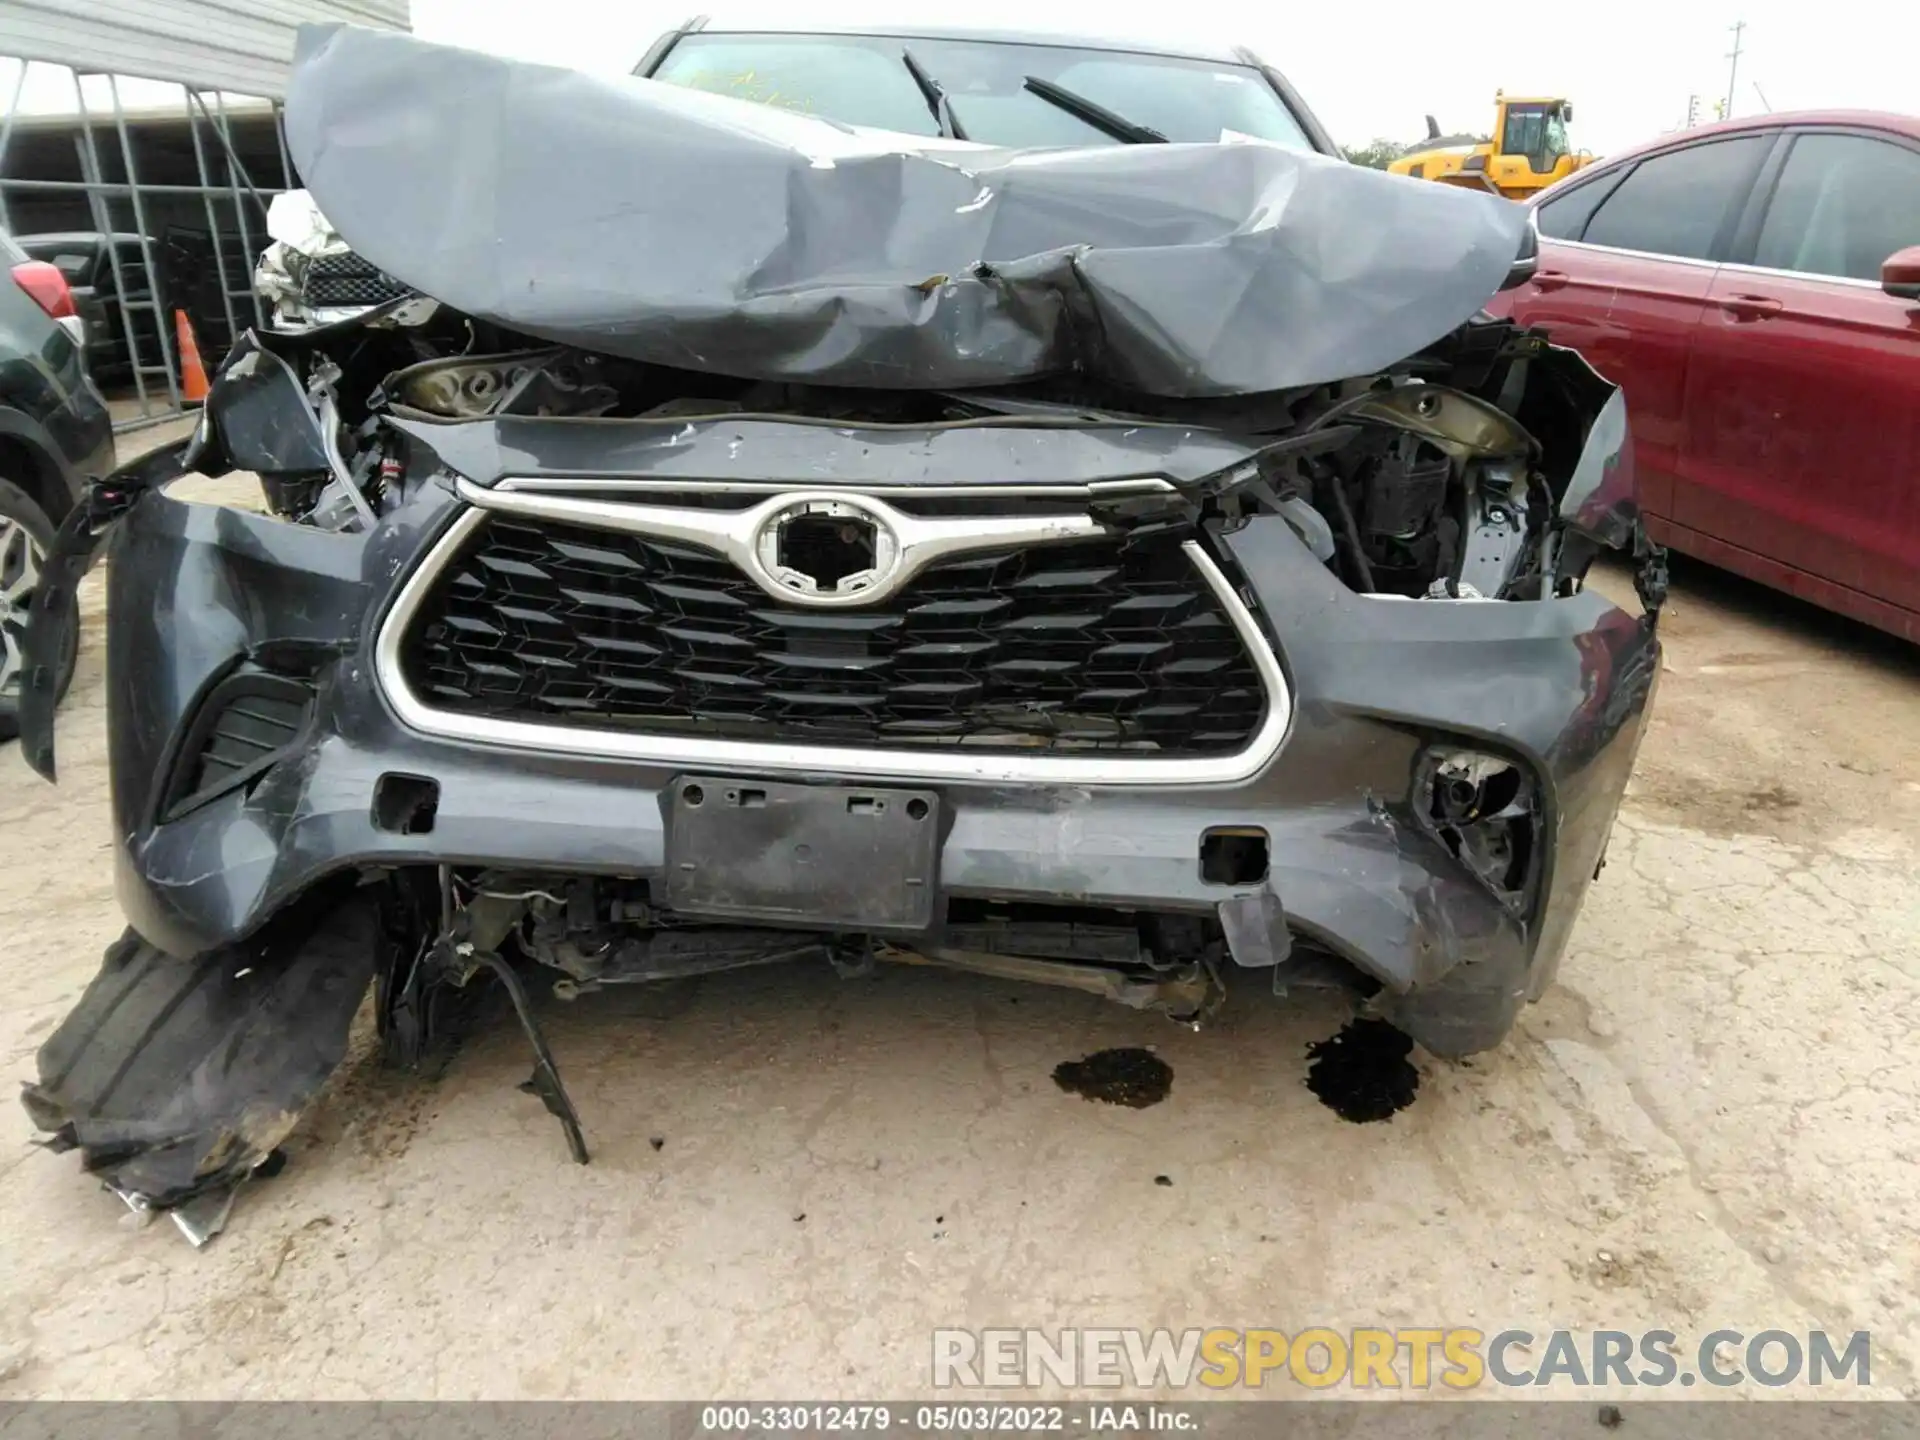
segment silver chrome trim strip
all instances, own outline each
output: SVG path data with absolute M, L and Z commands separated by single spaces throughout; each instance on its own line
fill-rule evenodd
M 863 484 L 836 485 L 825 481 L 818 487 L 839 494 L 847 492 L 900 499 L 925 498 L 1028 498 L 1089 499 L 1137 494 L 1172 493 L 1177 487 L 1164 478 L 1144 477 L 1086 482 L 1050 482 L 966 485 Z M 792 485 L 784 482 L 713 480 L 683 480 L 635 477 L 546 476 L 505 478 L 494 489 L 524 492 L 658 492 L 680 494 L 727 493 L 761 495 L 790 493 Z
M 1828 284 L 1874 291 L 1879 291 L 1883 288 L 1880 280 L 1761 266 L 1749 264 L 1726 262 L 1719 267 L 1725 271 L 1798 281 L 1811 284 Z
M 440 573 L 489 513 L 472 507 L 460 514 L 404 583 L 377 634 L 374 657 L 375 680 L 402 723 L 421 734 L 479 744 L 606 759 L 730 770 L 756 774 L 837 773 L 861 778 L 984 783 L 1045 783 L 1126 787 L 1231 784 L 1257 776 L 1278 752 L 1290 726 L 1292 701 L 1283 670 L 1254 617 L 1212 557 L 1194 540 L 1182 547 L 1223 606 L 1253 662 L 1267 694 L 1267 715 L 1247 747 L 1234 755 L 1193 758 L 1040 755 L 954 750 L 897 750 L 827 747 L 623 733 L 569 726 L 460 715 L 427 705 L 407 684 L 401 664 L 402 639 Z
M 924 568 L 958 553 L 1065 542 L 1101 536 L 1106 528 L 1086 514 L 1019 516 L 924 517 L 907 514 L 879 499 L 848 490 L 792 490 L 779 493 L 744 511 L 650 505 L 488 489 L 459 477 L 454 486 L 460 498 L 480 509 L 679 541 L 719 552 L 772 597 L 820 608 L 843 608 L 877 602 L 894 594 Z M 760 542 L 764 531 L 781 513 L 819 501 L 864 513 L 897 546 L 897 559 L 877 573 L 870 586 L 844 594 L 797 594 L 769 568 Z
M 1881 290 L 1881 281 L 1745 264 L 1663 254 L 1588 242 L 1542 237 L 1545 244 L 1596 253 L 1676 264 L 1688 267 L 1757 275 L 1817 284 L 1830 284 L 1870 290 Z
M 1711 270 L 1721 268 L 1720 262 L 1696 257 L 1678 256 L 1589 242 L 1555 238 L 1542 235 L 1543 246 L 1563 247 L 1603 254 L 1655 261 Z M 1543 248 L 1541 258 L 1544 269 L 1548 251 Z

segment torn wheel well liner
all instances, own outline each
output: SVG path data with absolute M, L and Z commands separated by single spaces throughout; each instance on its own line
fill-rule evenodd
M 38 1078 L 24 1087 L 23 1104 L 53 1150 L 80 1149 L 87 1169 L 154 1208 L 170 1208 L 209 1190 L 242 1180 L 282 1142 L 345 1054 L 349 1025 L 372 978 L 381 947 L 375 907 L 366 891 L 331 883 L 317 887 L 246 941 L 185 959 L 161 952 L 130 930 L 113 944 L 80 1002 L 38 1052 Z

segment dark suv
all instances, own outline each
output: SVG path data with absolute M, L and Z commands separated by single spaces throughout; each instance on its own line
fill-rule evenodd
M 528 991 L 568 998 L 778 962 L 860 976 L 920 964 L 1069 987 L 1199 1024 L 1234 990 L 1272 998 L 1324 984 L 1440 1056 L 1489 1049 L 1551 981 L 1605 846 L 1658 678 L 1661 572 L 1637 516 L 1623 402 L 1579 357 L 1482 309 L 1533 260 L 1527 212 L 1501 199 L 1383 174 L 1329 156 L 1309 115 L 1258 62 L 992 40 L 808 37 L 714 61 L 703 86 L 613 81 L 350 27 L 303 28 L 285 115 L 290 154 L 343 243 L 415 292 L 330 325 L 246 336 L 220 367 L 194 440 L 118 471 L 59 545 L 27 645 L 37 666 L 72 625 L 70 583 L 91 543 L 110 544 L 108 716 L 118 896 L 132 927 L 42 1052 L 24 1100 L 36 1125 L 143 1206 L 217 1200 L 270 1156 L 336 1063 L 367 992 L 390 1058 L 419 1064 L 474 1014 L 455 993 L 494 976 L 533 1042 L 536 1093 L 588 1154 Z M 181 473 L 259 475 L 272 513 L 176 501 L 165 485 Z M 780 55 L 823 45 L 869 46 L 871 84 L 814 87 Z M 1634 611 L 1584 584 L 1604 549 L 1638 560 Z M 29 764 L 52 776 L 52 706 L 35 686 L 22 735 Z M 687 76 L 716 35 L 679 34 L 650 63 Z M 710 93 L 731 75 L 816 113 Z M 475 97 L 488 97 L 486 144 L 471 143 Z
M 0 261 L 11 273 L 0 285 L 0 741 L 17 734 L 25 630 L 29 607 L 58 524 L 78 498 L 85 479 L 102 475 L 112 468 L 113 446 L 109 413 L 84 368 L 81 326 L 66 279 L 55 265 L 29 258 L 7 233 L 0 232 Z M 58 684 L 63 688 L 72 661 L 69 647 Z

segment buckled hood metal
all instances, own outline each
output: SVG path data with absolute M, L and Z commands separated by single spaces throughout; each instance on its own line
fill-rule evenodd
M 1177 144 L 1029 151 L 941 147 L 649 80 L 593 77 L 348 26 L 302 28 L 285 112 L 289 149 L 316 202 L 357 254 L 448 306 L 526 333 L 612 355 L 745 378 L 938 391 L 1077 373 L 1152 396 L 1202 396 L 1268 391 L 1370 373 L 1402 360 L 1467 321 L 1506 279 L 1527 234 L 1527 211 L 1515 203 L 1264 144 Z

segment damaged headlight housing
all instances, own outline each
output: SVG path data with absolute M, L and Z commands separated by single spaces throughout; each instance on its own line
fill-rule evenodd
M 1529 916 L 1537 891 L 1544 835 L 1539 780 L 1528 766 L 1491 752 L 1437 745 L 1422 752 L 1415 779 L 1413 802 L 1422 826 L 1513 914 Z

